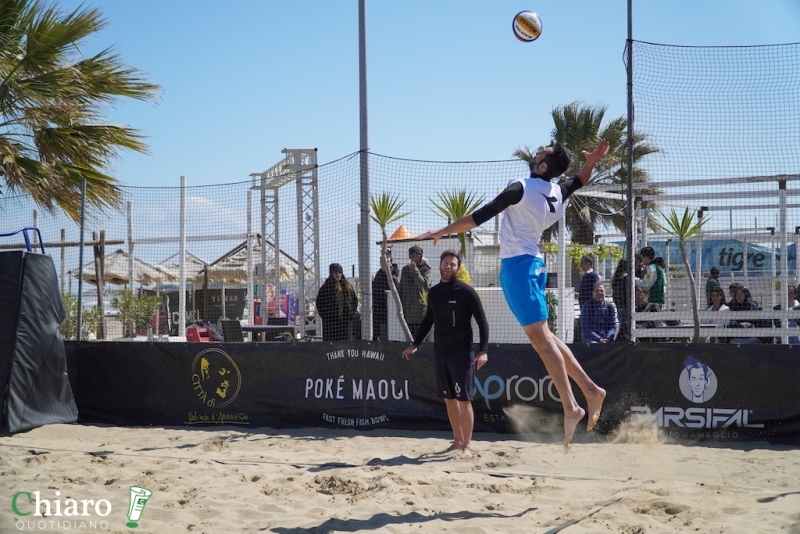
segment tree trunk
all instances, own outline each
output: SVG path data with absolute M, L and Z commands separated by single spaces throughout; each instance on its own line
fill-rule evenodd
M 413 338 L 404 317 L 401 300 L 398 292 L 391 275 L 391 270 L 386 259 L 386 253 L 388 240 L 385 228 L 382 228 L 382 244 L 381 267 L 385 272 L 393 299 L 396 305 L 397 317 L 405 335 L 406 339 L 409 343 L 413 342 Z
M 697 301 L 697 294 L 693 275 L 685 251 L 685 244 L 683 240 L 679 240 L 679 248 L 686 272 L 689 280 L 690 288 L 690 293 L 692 306 L 694 326 L 694 332 L 693 343 L 700 343 L 700 325 Z

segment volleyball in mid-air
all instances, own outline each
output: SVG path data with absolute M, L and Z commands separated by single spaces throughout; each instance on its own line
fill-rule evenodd
M 526 10 L 520 12 L 514 17 L 512 25 L 513 32 L 517 39 L 524 42 L 531 42 L 535 40 L 541 35 L 542 29 L 542 23 L 538 14 L 534 11 Z

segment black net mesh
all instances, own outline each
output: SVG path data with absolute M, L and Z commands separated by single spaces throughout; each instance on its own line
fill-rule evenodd
M 796 283 L 796 251 L 800 229 L 797 200 L 800 163 L 796 148 L 800 143 L 800 44 L 746 47 L 682 47 L 633 42 L 633 87 L 637 150 L 646 146 L 650 154 L 636 153 L 635 173 L 634 250 L 652 246 L 658 289 L 648 287 L 636 310 L 655 314 L 636 317 L 637 339 L 678 340 L 693 337 L 694 309 L 698 310 L 703 338 L 769 341 L 789 338 L 790 331 L 774 331 L 772 325 L 792 323 L 790 286 Z M 176 176 L 174 187 L 122 187 L 122 202 L 115 208 L 86 207 L 82 301 L 88 312 L 96 303 L 104 320 L 89 329 L 94 336 L 107 339 L 147 333 L 179 335 L 179 293 L 182 214 L 185 219 L 185 324 L 198 326 L 191 336 L 224 338 L 219 319 L 239 319 L 247 334 L 267 339 L 353 339 L 363 336 L 404 341 L 403 329 L 397 324 L 394 300 L 385 293 L 387 278 L 372 283 L 379 268 L 381 228 L 370 221 L 367 274 L 359 272 L 361 153 L 354 154 L 317 166 L 275 168 L 235 183 L 182 189 Z M 419 246 L 430 269 L 429 284 L 438 283 L 439 254 L 449 248 L 463 253 L 467 279 L 478 290 L 490 317 L 492 343 L 528 343 L 505 303 L 498 282 L 498 219 L 491 220 L 463 239 L 414 240 L 423 231 L 441 228 L 458 215 L 458 202 L 476 207 L 492 199 L 511 180 L 528 176 L 527 162 L 517 159 L 482 162 L 443 162 L 408 160 L 368 153 L 369 187 L 372 199 L 385 195 L 401 204 L 401 218 L 385 225 L 399 281 L 410 260 L 409 247 Z M 584 279 L 580 258 L 588 257 L 609 301 L 626 310 L 625 294 L 634 293 L 614 274 L 625 246 L 626 162 L 623 151 L 597 175 L 598 179 L 573 197 L 569 236 L 547 235 L 543 247 L 550 277 L 551 329 L 568 342 L 579 341 L 593 328 L 609 339 L 619 338 L 620 328 L 608 310 L 600 311 L 604 324 L 592 325 L 597 309 L 581 319 L 578 293 L 591 300 L 594 279 Z M 7 191 L 0 199 L 1 233 L 28 226 L 40 227 L 48 254 L 54 255 L 63 294 L 76 296 L 78 287 L 80 225 L 60 213 L 38 210 L 30 198 Z M 708 311 L 707 290 L 718 284 L 733 311 L 745 308 L 729 287 L 735 282 L 746 287 L 747 311 L 761 311 L 762 315 L 735 314 L 737 327 L 753 328 L 744 334 L 708 330 L 722 321 Z M 159 296 L 161 311 L 138 321 L 120 315 L 120 293 L 127 288 L 137 297 Z M 682 255 L 679 236 L 668 228 L 673 211 L 679 223 L 684 214 L 705 222 L 701 232 L 686 237 Z M 338 270 L 349 284 L 328 292 L 324 283 Z M 98 292 L 95 256 L 105 257 L 103 279 Z M 20 248 L 20 236 L 2 238 L 0 248 Z M 419 312 L 409 309 L 407 321 L 412 327 L 419 322 Z M 709 281 L 713 266 L 720 276 Z M 576 153 L 595 144 L 571 148 Z M 416 294 L 422 307 L 426 296 Z

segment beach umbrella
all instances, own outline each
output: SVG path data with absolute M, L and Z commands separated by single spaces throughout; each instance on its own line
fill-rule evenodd
M 185 265 L 186 281 L 190 283 L 202 284 L 204 281 L 204 269 L 208 266 L 208 262 L 187 251 L 185 258 Z M 176 254 L 161 262 L 162 267 L 175 276 L 176 280 L 179 279 L 180 269 L 180 263 L 179 261 L 163 265 L 166 262 L 178 255 Z
M 208 280 L 219 283 L 242 283 L 247 281 L 247 253 L 246 244 L 242 243 L 207 266 Z M 281 259 L 280 270 L 280 279 L 283 283 L 297 280 L 299 268 L 297 262 L 284 254 Z M 266 270 L 266 276 L 268 280 L 275 280 L 275 266 L 271 251 L 267 255 Z M 252 251 L 251 264 L 254 268 L 261 263 L 261 251 L 260 246 L 255 246 Z
M 129 275 L 130 257 L 127 252 L 119 249 L 103 258 L 103 282 L 118 285 L 130 285 Z M 133 257 L 133 281 L 146 286 L 155 283 L 162 283 L 166 281 L 174 281 L 178 279 L 171 270 L 159 265 Z M 84 265 L 83 272 L 83 281 L 97 286 L 97 277 L 94 262 Z M 78 277 L 78 269 L 73 269 L 73 276 Z

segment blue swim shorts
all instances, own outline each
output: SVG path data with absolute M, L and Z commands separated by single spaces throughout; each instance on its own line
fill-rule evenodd
M 543 258 L 525 255 L 501 259 L 501 268 L 499 277 L 506 301 L 521 326 L 532 324 L 548 318 L 545 290 L 547 279 L 547 274 Z

